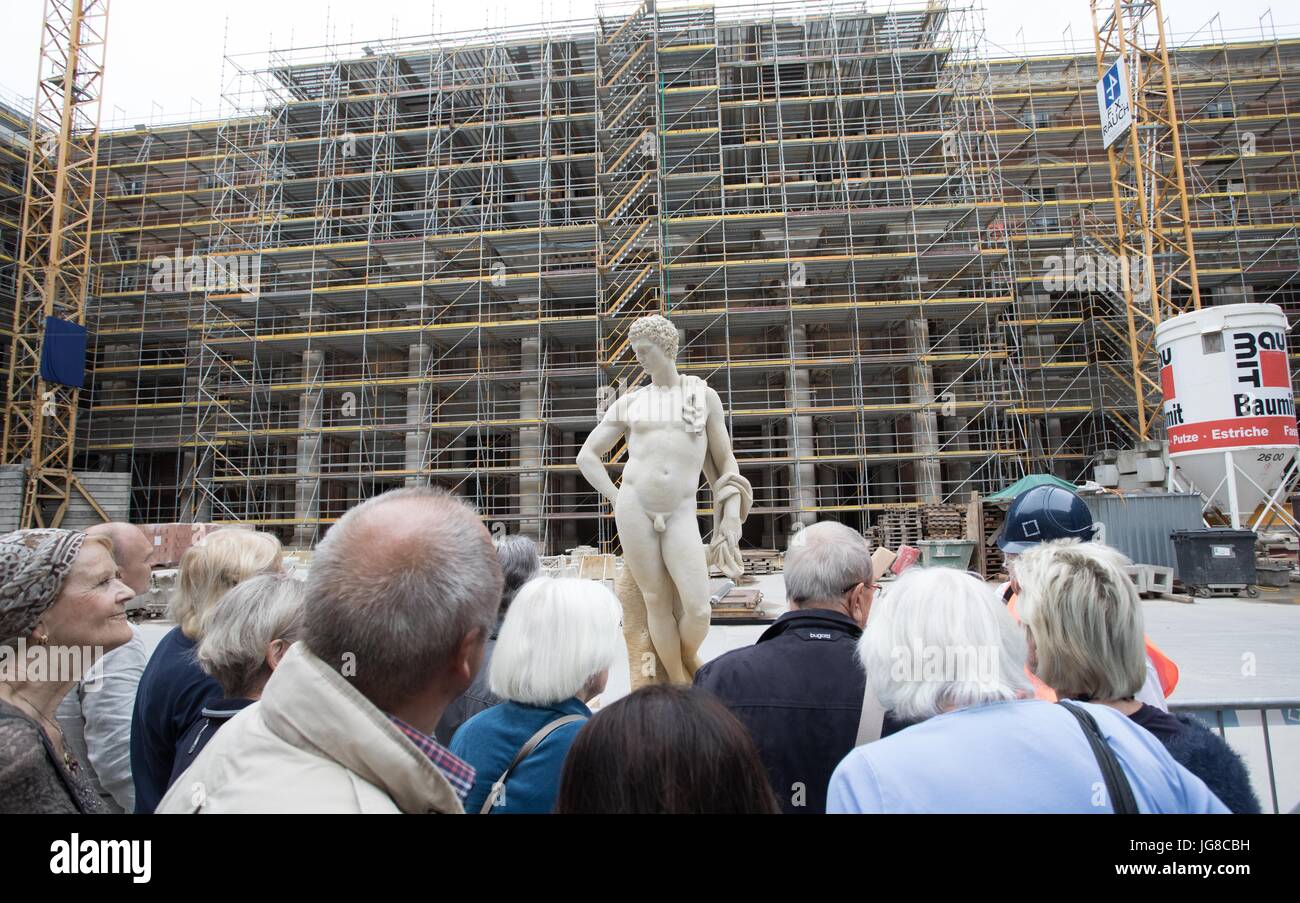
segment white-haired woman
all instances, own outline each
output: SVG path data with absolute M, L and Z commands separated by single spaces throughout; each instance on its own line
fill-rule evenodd
M 1152 733 L 1175 759 L 1199 777 L 1236 814 L 1258 814 L 1261 810 L 1244 765 L 1224 740 L 1191 715 L 1175 715 L 1139 700 L 1138 695 L 1147 676 L 1143 613 L 1138 591 L 1124 569 L 1131 562 L 1119 551 L 1101 544 L 1065 540 L 1037 545 L 1020 556 L 1016 568 L 1020 589 L 1020 611 L 1028 642 L 1028 668 L 1061 698 L 1092 702 L 1111 707 Z
M 565 755 L 590 712 L 587 703 L 604 690 L 609 668 L 622 653 L 621 610 L 613 594 L 600 583 L 586 580 L 540 577 L 527 583 L 518 593 L 505 615 L 490 668 L 490 688 L 504 702 L 472 717 L 454 734 L 450 751 L 476 768 L 475 782 L 464 803 L 466 813 L 549 813 L 554 805 Z
M 167 789 L 173 769 L 175 751 L 180 738 L 200 716 L 204 705 L 221 697 L 221 686 L 201 669 L 194 653 L 211 608 L 231 589 L 253 576 L 281 571 L 283 549 L 274 535 L 239 529 L 222 529 L 209 534 L 186 551 L 181 559 L 176 588 L 168 612 L 178 625 L 159 642 L 140 679 L 132 721 L 130 747 L 137 814 L 152 814 Z
M 900 720 L 918 722 L 899 733 L 853 750 L 838 766 L 829 784 L 828 813 L 867 813 L 1112 812 L 1118 806 L 1126 783 L 1139 812 L 1224 813 L 1226 809 L 1201 781 L 1173 760 L 1157 740 L 1109 707 L 1077 703 L 1077 710 L 1090 717 L 1100 738 L 1095 752 L 1084 722 L 1064 706 L 1033 699 L 1025 673 L 1025 639 L 991 588 L 974 576 L 954 570 L 912 568 L 875 602 L 858 650 L 870 684 L 884 708 Z M 1109 781 L 1102 765 L 1112 769 Z
M 260 698 L 263 688 L 289 649 L 301 636 L 305 584 L 286 573 L 260 576 L 245 581 L 224 595 L 208 617 L 197 651 L 198 663 L 220 685 L 223 698 L 205 704 L 199 719 L 186 731 L 177 745 L 169 787 L 189 767 L 222 725 Z

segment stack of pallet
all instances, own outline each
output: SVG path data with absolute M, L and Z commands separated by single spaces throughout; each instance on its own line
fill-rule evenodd
M 77 478 L 84 490 L 92 496 L 111 521 L 123 522 L 129 519 L 131 496 L 131 473 L 95 472 L 76 472 Z M 93 525 L 101 523 L 103 519 L 81 492 L 74 488 L 71 493 L 62 524 L 63 529 L 84 530 Z
M 0 532 L 6 533 L 21 528 L 21 513 L 23 501 L 25 467 L 21 464 L 0 465 Z
M 921 510 L 924 539 L 934 540 L 953 539 L 962 539 L 966 538 L 965 505 L 924 505 Z
M 992 578 L 1004 570 L 1004 556 L 995 541 L 1002 528 L 1005 511 L 995 505 L 987 504 L 983 506 L 983 522 L 984 560 L 985 564 L 984 573 L 987 578 Z
M 891 549 L 897 549 L 905 545 L 914 546 L 925 537 L 923 533 L 921 511 L 913 507 L 890 507 L 883 510 L 877 521 L 880 544 Z
M 775 550 L 756 549 L 742 551 L 742 557 L 744 564 L 744 572 L 748 575 L 754 576 L 765 575 L 780 572 L 783 565 L 783 554 Z
M 79 471 L 75 474 L 84 491 L 92 495 L 111 521 L 128 521 L 131 498 L 131 473 Z M 26 481 L 26 466 L 21 464 L 0 465 L 0 532 L 9 532 L 20 528 Z M 102 522 L 102 518 L 86 499 L 82 491 L 73 488 L 60 526 L 65 529 L 82 530 Z
M 872 549 L 878 549 L 884 547 L 883 536 L 883 532 L 878 525 L 873 525 L 864 530 L 863 534 Z

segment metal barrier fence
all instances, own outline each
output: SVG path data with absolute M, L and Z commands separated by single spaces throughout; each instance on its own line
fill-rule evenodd
M 1269 730 L 1268 715 L 1270 711 L 1280 711 L 1282 724 L 1300 726 L 1300 699 L 1270 697 L 1238 700 L 1170 700 L 1169 705 L 1170 712 L 1193 714 L 1217 729 L 1221 737 L 1227 742 L 1227 728 L 1243 727 L 1238 716 L 1240 712 L 1258 713 L 1264 744 L 1264 754 L 1273 813 L 1280 813 L 1276 773 L 1273 754 L 1274 744 Z

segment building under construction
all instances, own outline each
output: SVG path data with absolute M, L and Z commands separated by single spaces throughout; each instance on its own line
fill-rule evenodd
M 27 143 L 31 126 L 30 119 L 20 100 L 0 96 L 0 309 L 7 315 L 0 318 L 0 357 L 7 372 L 9 345 L 12 335 L 12 319 L 7 316 L 12 310 L 15 296 L 16 272 L 26 168 Z
M 706 379 L 727 407 L 737 459 L 756 495 L 744 538 L 750 546 L 781 549 L 795 524 L 829 516 L 863 528 L 902 506 L 960 502 L 1038 470 L 1079 478 L 1104 448 L 1130 447 L 1139 434 L 1123 300 L 1099 280 L 1048 277 L 1114 246 L 1115 209 L 1096 105 L 1097 56 L 1081 47 L 1060 54 L 991 59 L 978 11 L 939 1 L 910 7 L 853 2 L 676 6 L 651 1 L 604 7 L 597 21 L 273 53 L 253 65 L 233 58 L 226 119 L 103 133 L 100 141 L 89 392 L 83 394 L 77 446 L 85 470 L 131 475 L 131 520 L 246 522 L 306 547 L 354 503 L 394 487 L 429 482 L 454 488 L 507 531 L 534 535 L 550 550 L 615 543 L 612 513 L 573 464 L 603 405 L 640 378 L 627 338 L 631 321 L 652 311 L 669 314 L 682 335 L 679 369 Z M 1171 51 L 1202 304 L 1265 300 L 1297 309 L 1300 42 L 1265 31 L 1247 40 L 1206 33 Z

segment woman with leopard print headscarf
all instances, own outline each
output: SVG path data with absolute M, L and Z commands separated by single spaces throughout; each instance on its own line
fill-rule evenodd
M 54 716 L 60 701 L 105 652 L 123 645 L 133 637 L 124 609 L 134 592 L 122 582 L 108 539 L 60 529 L 21 530 L 0 536 L 0 814 L 107 812 L 104 803 L 80 774 L 80 764 L 67 747 Z

